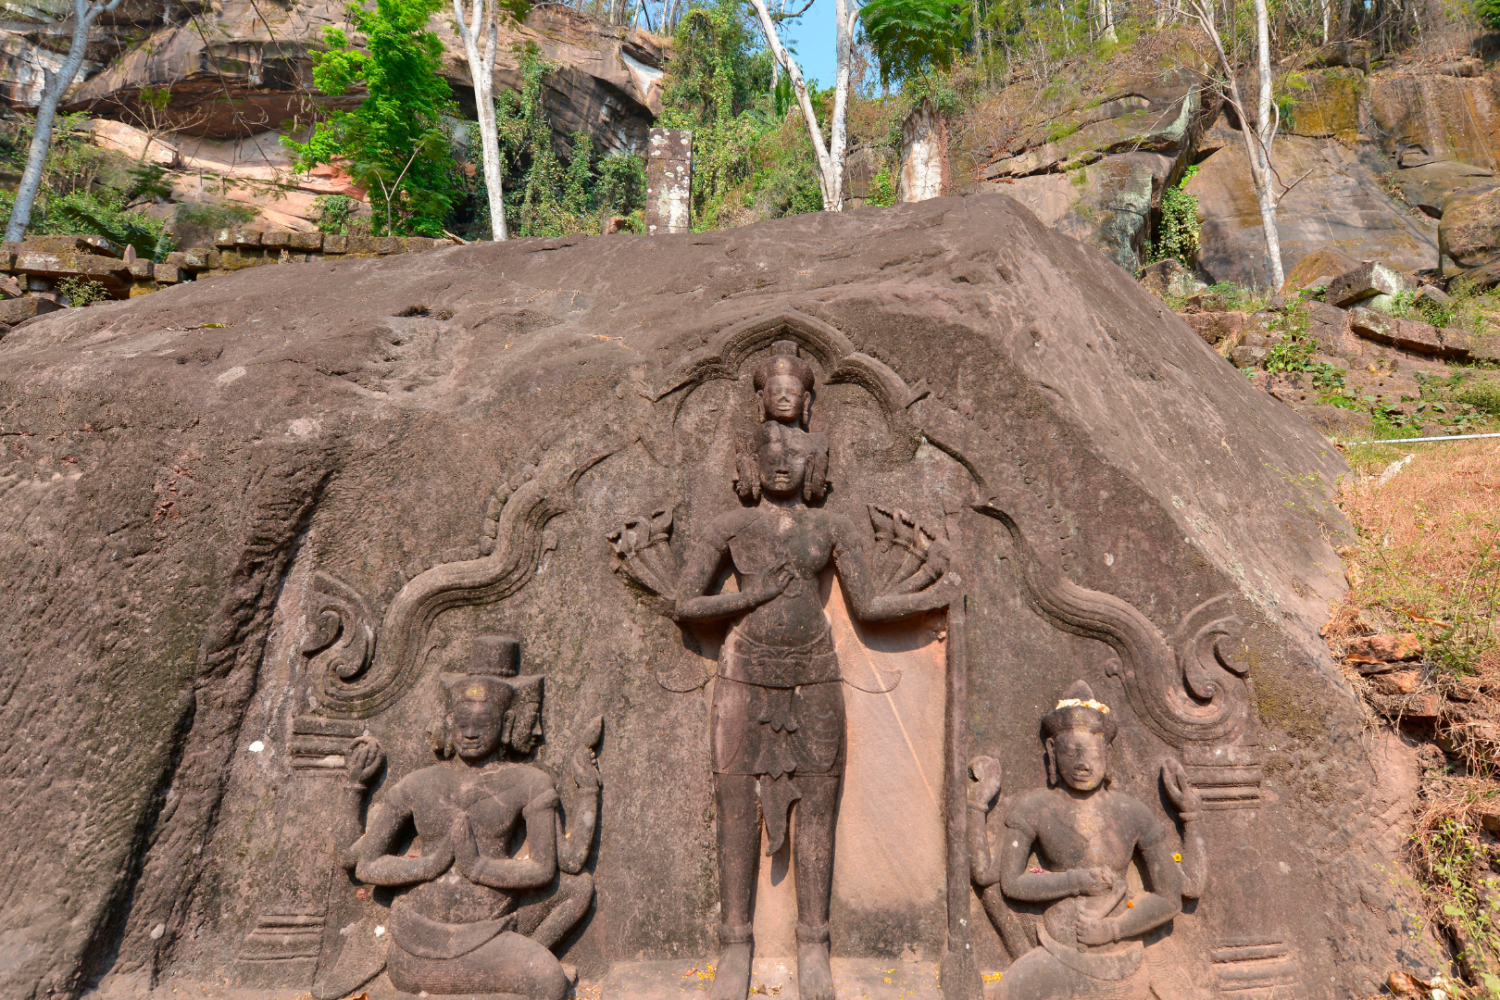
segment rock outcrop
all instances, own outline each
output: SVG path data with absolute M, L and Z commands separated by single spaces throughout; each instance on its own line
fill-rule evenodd
M 65 107 L 107 117 L 126 119 L 143 87 L 171 87 L 170 115 L 189 123 L 191 133 L 218 139 L 237 139 L 309 119 L 318 107 L 349 106 L 361 97 L 356 93 L 334 99 L 318 93 L 312 84 L 310 52 L 321 43 L 323 28 L 345 24 L 342 1 L 312 0 L 288 6 L 234 0 L 198 9 L 165 0 L 143 0 L 101 33 L 90 53 L 95 59 L 66 96 Z M 502 28 L 495 71 L 495 92 L 520 87 L 520 51 L 533 44 L 554 68 L 543 85 L 544 104 L 561 142 L 574 131 L 589 131 L 598 150 L 643 149 L 646 132 L 660 108 L 662 65 L 669 42 L 645 31 L 605 25 L 571 7 L 549 4 L 535 7 L 524 22 Z M 40 44 L 50 27 L 21 33 L 13 23 L 0 59 L 11 60 L 9 102 L 32 106 L 39 95 L 39 69 L 56 58 Z M 445 45 L 444 74 L 459 92 L 460 103 L 473 101 L 468 66 L 446 12 L 431 21 Z
M 735 510 L 736 435 L 755 414 L 749 371 L 787 339 L 817 375 L 812 431 L 829 441 L 827 510 L 863 527 L 898 505 L 955 553 L 944 586 L 966 597 L 953 617 L 836 635 L 868 667 L 906 656 L 898 688 L 849 675 L 849 759 L 834 878 L 835 945 L 851 955 L 886 955 L 973 939 L 972 974 L 1005 967 L 1003 944 L 968 887 L 963 768 L 970 753 L 999 754 L 1008 796 L 1047 785 L 1036 721 L 1080 677 L 1112 708 L 1119 730 L 1111 794 L 1129 792 L 1175 838 L 1158 789 L 1163 758 L 1181 759 L 1205 803 L 1201 827 L 1212 873 L 1202 900 L 1147 945 L 1150 967 L 1224 990 L 1250 981 L 1310 1000 L 1356 995 L 1392 968 L 1426 969 L 1422 940 L 1402 920 L 1417 904 L 1378 866 L 1398 863 L 1400 758 L 1371 750 L 1360 709 L 1316 632 L 1343 588 L 1332 540 L 1346 528 L 1328 497 L 1345 464 L 1308 424 L 1247 381 L 1109 259 L 1046 227 L 1012 199 L 975 197 L 783 219 L 719 233 L 514 240 L 380 259 L 259 268 L 23 323 L 0 340 L 6 450 L 0 460 L 0 786 L 11 803 L 0 917 L 0 994 L 66 996 L 99 979 L 102 996 L 141 997 L 152 980 L 198 996 L 200 981 L 245 1000 L 302 993 L 361 926 L 389 927 L 389 895 L 351 881 L 328 837 L 353 739 L 367 732 L 387 748 L 388 783 L 434 761 L 428 737 L 441 674 L 468 664 L 481 636 L 519 636 L 523 673 L 546 676 L 536 768 L 563 775 L 587 719 L 604 716 L 595 905 L 565 955 L 592 982 L 618 962 L 712 954 L 714 813 L 704 685 L 723 634 L 682 629 L 612 569 L 630 545 L 699 539 L 711 517 Z M 893 704 L 931 706 L 916 729 L 889 729 Z

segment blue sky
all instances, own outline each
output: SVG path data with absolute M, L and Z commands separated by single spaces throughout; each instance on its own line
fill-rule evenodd
M 836 62 L 835 55 L 835 0 L 815 0 L 810 10 L 782 36 L 795 48 L 795 58 L 809 84 L 816 80 L 820 87 L 830 87 L 835 79 Z M 789 7 L 798 0 L 788 0 Z

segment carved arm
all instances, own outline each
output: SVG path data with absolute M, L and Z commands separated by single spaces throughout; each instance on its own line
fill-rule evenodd
M 729 617 L 750 610 L 775 598 L 786 588 L 793 575 L 789 567 L 782 565 L 749 581 L 744 589 L 738 592 L 710 595 L 704 594 L 723 561 L 728 545 L 706 540 L 691 544 L 680 579 L 675 615 L 678 620 L 706 620 Z
M 1081 916 L 1077 926 L 1078 939 L 1088 945 L 1102 945 L 1141 935 L 1168 921 L 1181 911 L 1181 875 L 1170 849 L 1170 838 L 1163 835 L 1156 843 L 1141 850 L 1154 891 L 1130 898 L 1132 905 L 1119 915 L 1112 917 Z
M 340 783 L 331 811 L 333 841 L 343 867 L 351 871 L 356 868 L 361 834 L 360 815 L 368 785 L 383 764 L 384 755 L 377 741 L 366 734 L 354 740 L 345 756 L 345 780 Z
M 972 780 L 968 790 L 968 833 L 971 882 L 981 888 L 987 888 L 1000 880 L 1000 865 L 994 864 L 988 836 L 987 819 L 1001 788 L 1001 765 L 997 759 L 985 756 L 977 756 L 970 761 L 968 770 Z
M 574 753 L 570 776 L 564 780 L 565 806 L 557 819 L 558 867 L 567 874 L 575 875 L 582 871 L 588 860 L 599 813 L 602 785 L 594 750 L 602 733 L 603 717 L 596 717 L 590 724 L 591 739 Z
M 1114 885 L 1114 875 L 1105 868 L 1077 869 L 1055 872 L 1027 872 L 1026 867 L 1035 838 L 1033 833 L 1016 827 L 1007 822 L 1000 844 L 1000 882 L 1005 896 L 1017 900 L 1031 902 L 1045 902 L 1080 895 L 1098 895 L 1111 890 Z
M 448 870 L 454 859 L 451 841 L 446 840 L 433 844 L 424 844 L 423 855 L 417 858 L 397 857 L 388 853 L 402 827 L 410 818 L 410 814 L 394 807 L 389 802 L 377 801 L 369 810 L 366 833 L 352 850 L 359 854 L 355 872 L 357 878 L 369 884 L 385 886 L 399 886 L 434 880 Z
M 1206 846 L 1197 824 L 1203 808 L 1201 796 L 1191 784 L 1182 764 L 1174 758 L 1167 758 L 1163 765 L 1163 783 L 1179 814 L 1183 827 L 1180 868 L 1181 878 L 1181 895 L 1185 898 L 1195 899 L 1200 897 L 1205 885 L 1208 873 Z
M 557 813 L 558 798 L 554 789 L 549 786 L 522 810 L 530 858 L 488 858 L 479 853 L 466 816 L 460 812 L 455 818 L 450 839 L 459 872 L 472 882 L 503 890 L 542 888 L 549 884 L 557 873 Z
M 835 539 L 834 556 L 840 579 L 855 616 L 863 621 L 872 622 L 890 621 L 946 606 L 954 597 L 947 587 L 932 588 L 913 593 L 877 595 L 874 586 L 862 539 L 855 534 L 852 523 L 845 521 Z M 939 567 L 931 579 L 936 579 L 944 571 Z

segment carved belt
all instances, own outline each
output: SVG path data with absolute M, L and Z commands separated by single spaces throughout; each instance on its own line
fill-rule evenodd
M 830 629 L 825 622 L 823 632 L 811 642 L 795 647 L 773 646 L 750 639 L 741 633 L 738 627 L 731 630 L 725 642 L 719 664 L 719 676 L 743 683 L 770 688 L 792 688 L 802 685 L 825 683 L 842 680 Z
M 507 922 L 498 918 L 459 924 L 452 924 L 435 920 L 419 913 L 409 904 L 404 905 L 398 900 L 392 908 L 390 922 L 393 942 L 404 951 L 419 958 L 438 960 L 454 959 L 475 950 L 499 935 Z

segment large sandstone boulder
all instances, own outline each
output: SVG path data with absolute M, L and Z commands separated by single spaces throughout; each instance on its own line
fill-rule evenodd
M 1130 794 L 1168 838 L 1180 836 L 1158 782 L 1169 758 L 1204 800 L 1195 826 L 1210 866 L 1201 899 L 1151 937 L 1145 967 L 1168 981 L 1321 1000 L 1361 994 L 1393 968 L 1424 969 L 1428 951 L 1402 917 L 1419 909 L 1398 877 L 1411 752 L 1374 735 L 1317 633 L 1343 586 L 1333 545 L 1347 528 L 1328 499 L 1345 463 L 1309 424 L 1251 384 L 1106 256 L 1046 227 L 1012 199 L 977 197 L 796 217 L 716 233 L 481 243 L 393 259 L 265 267 L 23 323 L 0 340 L 5 451 L 0 462 L 0 781 L 11 808 L 0 941 L 0 996 L 67 996 L 98 980 L 101 997 L 218 996 L 340 996 L 327 977 L 384 944 L 392 897 L 349 876 L 338 841 L 360 734 L 377 738 L 388 756 L 380 796 L 441 748 L 440 677 L 485 667 L 497 633 L 519 637 L 524 688 L 542 700 L 534 765 L 561 781 L 604 717 L 593 909 L 559 946 L 589 984 L 633 962 L 679 960 L 672 984 L 712 963 L 717 897 L 707 682 L 724 630 L 669 620 L 662 597 L 613 571 L 624 554 L 648 549 L 664 573 L 717 515 L 739 510 L 740 436 L 756 424 L 750 372 L 789 340 L 816 374 L 811 430 L 828 442 L 826 511 L 856 525 L 872 560 L 946 545 L 950 611 L 882 627 L 856 625 L 832 577 L 822 591 L 846 685 L 847 751 L 833 880 L 833 950 L 853 961 L 944 955 L 944 995 L 973 997 L 1007 954 L 968 880 L 965 761 L 980 752 L 1004 761 L 1003 806 L 1047 784 L 1037 721 L 1081 677 L 1117 720 L 1111 795 Z M 758 954 L 784 958 L 796 950 L 784 859 L 766 861 L 754 919 Z M 394 994 L 383 974 L 361 988 L 381 1000 Z
M 1444 201 L 1439 229 L 1440 252 L 1442 256 L 1465 268 L 1478 267 L 1491 261 L 1500 253 L 1500 189 L 1485 187 L 1472 187 L 1455 192 Z
M 1432 234 L 1391 198 L 1372 169 L 1337 141 L 1290 136 L 1277 139 L 1272 153 L 1282 179 L 1296 182 L 1278 206 L 1277 220 L 1284 269 L 1291 270 L 1302 257 L 1321 247 L 1334 247 L 1355 260 L 1380 259 L 1405 272 L 1434 266 L 1438 250 Z M 1201 228 L 1199 266 L 1216 282 L 1231 281 L 1247 286 L 1265 287 L 1269 282 L 1259 208 L 1242 145 L 1228 144 L 1207 158 L 1183 188 L 1198 199 Z

